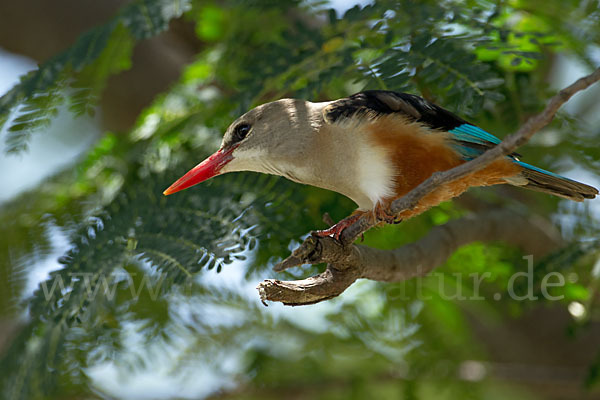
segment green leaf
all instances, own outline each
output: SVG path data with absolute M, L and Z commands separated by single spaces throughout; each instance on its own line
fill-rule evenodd
M 95 62 L 86 66 L 76 75 L 75 80 L 70 86 L 74 89 L 74 93 L 69 98 L 70 102 L 69 109 L 77 115 L 88 114 L 93 114 L 95 106 L 109 77 L 114 74 L 130 68 L 131 66 L 131 55 L 134 45 L 134 40 L 126 27 L 120 23 L 112 32 L 101 53 L 95 56 Z
M 79 115 L 92 113 L 97 99 L 109 76 L 130 67 L 131 51 L 135 40 L 141 40 L 155 35 L 166 29 L 170 20 L 180 16 L 190 8 L 190 0 L 138 0 L 126 6 L 109 22 L 80 36 L 76 43 L 70 48 L 47 61 L 36 70 L 22 76 L 20 82 L 0 98 L 0 130 L 9 119 L 9 115 L 17 110 L 23 104 L 28 107 L 29 115 L 26 119 L 27 123 L 20 122 L 10 127 L 6 140 L 8 153 L 19 153 L 27 148 L 26 144 L 32 132 L 48 125 L 57 112 L 57 107 L 69 93 L 69 89 L 75 89 L 71 110 Z M 42 107 L 35 108 L 35 99 L 41 96 L 48 96 L 47 102 L 53 106 L 47 110 Z M 90 85 L 92 90 L 86 90 Z

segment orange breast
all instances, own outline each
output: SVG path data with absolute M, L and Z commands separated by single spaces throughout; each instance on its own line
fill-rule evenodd
M 446 132 L 427 129 L 416 123 L 411 123 L 401 116 L 390 115 L 379 119 L 369 126 L 369 132 L 376 144 L 383 147 L 388 153 L 391 161 L 397 172 L 394 181 L 394 187 L 395 197 L 383 200 L 388 203 L 404 195 L 421 183 L 435 172 L 447 170 L 465 162 L 450 144 L 450 134 Z M 503 159 L 494 162 L 482 170 L 441 187 L 423 198 L 416 207 L 403 213 L 400 218 L 406 219 L 421 213 L 436 205 L 459 195 L 472 186 L 484 186 L 505 183 L 503 178 L 514 176 L 521 171 L 521 167 L 507 159 Z

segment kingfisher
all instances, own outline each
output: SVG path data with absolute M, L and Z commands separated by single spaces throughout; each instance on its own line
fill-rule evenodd
M 595 197 L 600 192 L 593 187 L 522 162 L 516 153 L 493 162 L 484 169 L 442 186 L 422 198 L 415 207 L 392 217 L 387 211 L 392 201 L 403 196 L 436 172 L 450 169 L 475 158 L 500 143 L 500 139 L 435 104 L 416 95 L 382 90 L 368 90 L 335 101 L 313 102 L 296 99 L 283 99 L 258 106 L 235 120 L 226 130 L 219 150 L 193 168 L 163 192 L 166 196 L 197 184 L 215 176 L 234 171 L 251 171 L 282 176 L 293 181 L 334 191 L 346 196 L 357 204 L 358 208 L 351 216 L 325 230 L 316 232 L 320 236 L 332 236 L 337 239 L 345 228 L 365 213 L 380 222 L 395 223 L 415 216 L 440 203 L 458 196 L 471 187 L 507 184 L 550 194 L 578 202 Z

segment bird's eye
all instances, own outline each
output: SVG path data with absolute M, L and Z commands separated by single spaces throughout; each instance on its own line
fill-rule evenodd
M 242 124 L 237 125 L 234 130 L 234 142 L 238 142 L 244 139 L 247 135 L 251 129 L 250 125 L 246 123 L 242 123 Z

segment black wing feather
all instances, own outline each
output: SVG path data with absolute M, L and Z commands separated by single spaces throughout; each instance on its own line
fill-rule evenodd
M 325 119 L 330 123 L 335 123 L 347 118 L 362 116 L 372 118 L 393 113 L 402 113 L 410 120 L 422 123 L 434 129 L 451 130 L 467 122 L 454 114 L 416 95 L 391 91 L 377 90 L 371 90 L 358 93 L 346 98 L 338 100 L 327 106 L 324 112 Z

